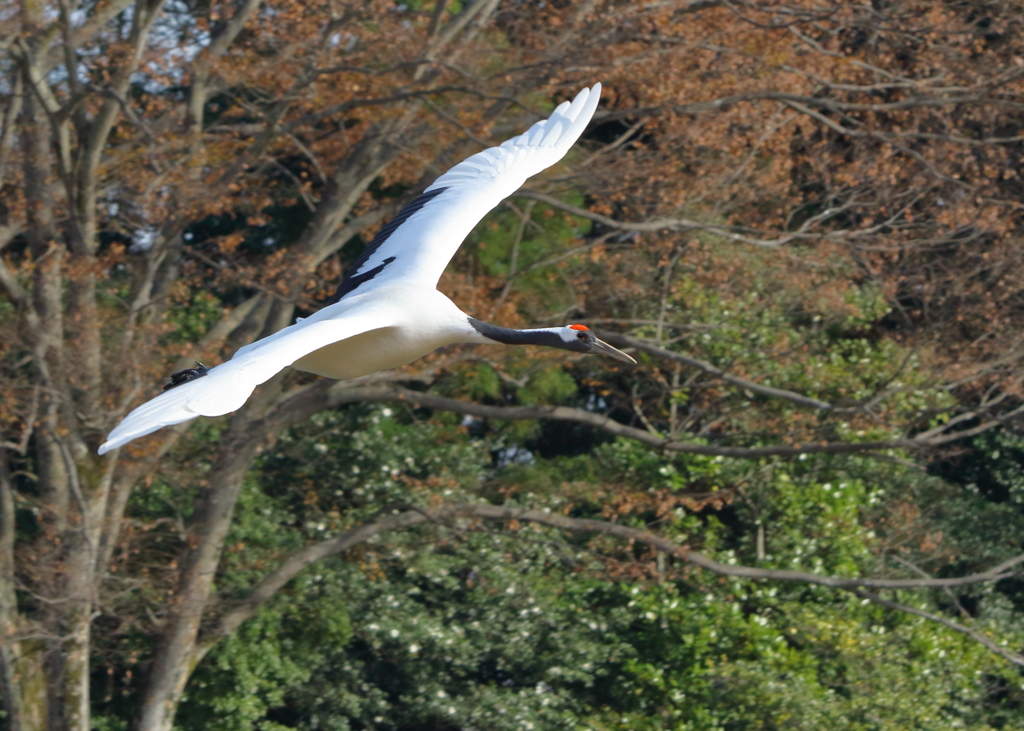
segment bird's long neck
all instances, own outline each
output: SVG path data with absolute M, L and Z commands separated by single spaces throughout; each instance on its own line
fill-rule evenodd
M 560 333 L 561 328 L 545 328 L 520 330 L 502 327 L 483 322 L 470 317 L 469 322 L 475 332 L 484 338 L 483 342 L 489 341 L 512 345 L 524 345 L 529 344 L 568 349 L 567 344 Z

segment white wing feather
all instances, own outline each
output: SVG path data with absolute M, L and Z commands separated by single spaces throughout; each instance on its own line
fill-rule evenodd
M 598 105 L 601 88 L 599 83 L 590 88 L 581 90 L 573 101 L 560 104 L 546 120 L 539 121 L 522 134 L 474 155 L 459 163 L 435 180 L 424 192 L 446 189 L 400 225 L 352 275 L 357 275 L 384 264 L 386 259 L 394 257 L 373 279 L 358 286 L 360 293 L 382 284 L 401 280 L 413 285 L 435 287 L 446 266 L 465 238 L 485 214 L 522 186 L 527 179 L 561 160 L 585 129 Z
M 249 397 L 254 389 L 300 358 L 325 346 L 376 329 L 393 325 L 397 320 L 397 312 L 390 306 L 369 306 L 337 313 L 336 309 L 324 310 L 238 352 L 233 359 L 211 369 L 208 374 L 167 391 L 130 412 L 108 436 L 106 441 L 98 450 L 100 455 L 164 427 L 184 422 L 199 416 L 219 416 L 240 408 Z

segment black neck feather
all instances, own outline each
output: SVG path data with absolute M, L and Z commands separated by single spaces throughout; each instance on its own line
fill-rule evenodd
M 513 345 L 525 345 L 530 344 L 567 349 L 571 349 L 570 345 L 556 332 L 548 330 L 519 330 L 501 327 L 480 321 L 470 317 L 468 319 L 471 326 L 479 333 L 489 339 L 499 343 Z

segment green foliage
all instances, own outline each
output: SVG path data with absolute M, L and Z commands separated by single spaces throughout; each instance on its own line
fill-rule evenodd
M 576 394 L 578 386 L 572 376 L 564 371 L 561 367 L 553 366 L 534 373 L 525 387 L 518 389 L 517 394 L 520 402 L 525 405 L 550 404 L 557 404 Z
M 519 201 L 520 212 L 528 218 L 526 223 L 515 213 L 501 206 L 486 217 L 465 246 L 473 250 L 482 273 L 503 280 L 510 275 L 516 239 L 519 239 L 514 280 L 516 292 L 527 300 L 540 300 L 553 309 L 574 304 L 562 270 L 555 266 L 539 266 L 544 262 L 564 254 L 575 242 L 577 246 L 592 227 L 589 221 L 565 213 L 542 203 L 528 203 L 524 205 Z M 576 206 L 583 206 L 585 202 L 581 194 L 569 193 L 560 197 L 564 202 Z
M 476 487 L 491 456 L 482 443 L 464 439 L 463 429 L 457 425 L 418 422 L 415 414 L 403 409 L 354 407 L 338 413 L 321 413 L 281 438 L 276 449 L 261 460 L 259 474 L 262 490 L 291 511 L 291 525 L 307 540 L 322 540 L 361 522 L 385 505 L 423 501 L 434 490 L 449 498 L 467 496 L 466 489 Z
M 199 340 L 216 321 L 223 315 L 223 303 L 211 293 L 204 291 L 199 291 L 192 294 L 189 299 L 170 309 L 167 315 L 167 320 L 175 327 L 164 337 L 168 343 L 193 343 Z
M 463 376 L 462 382 L 464 387 L 471 397 L 478 399 L 488 398 L 495 399 L 499 398 L 501 394 L 501 384 L 499 376 L 491 366 L 479 363 L 476 367 L 466 372 Z
M 1019 724 L 1019 697 L 997 703 L 1002 688 L 1019 686 L 1017 673 L 977 644 L 916 617 L 892 613 L 827 590 L 792 585 L 732 580 L 724 584 L 694 571 L 685 583 L 633 590 L 647 621 L 638 635 L 635 623 L 625 636 L 646 638 L 630 676 L 614 688 L 634 705 L 609 703 L 592 723 L 592 728 L 807 728 L 999 728 L 1009 713 Z M 901 466 L 872 463 L 871 459 L 822 457 L 800 461 L 768 462 L 746 472 L 750 481 L 737 512 L 747 519 L 729 526 L 718 521 L 695 522 L 690 515 L 678 521 L 677 537 L 728 562 L 756 563 L 751 536 L 756 522 L 767 527 L 768 565 L 843 575 L 877 574 L 878 535 L 864 526 L 892 504 L 886 494 L 941 488 L 934 480 Z M 978 619 L 1004 637 L 1018 634 L 997 602 Z M 897 600 L 919 606 L 923 593 L 906 591 Z M 620 458 L 632 445 L 617 445 Z
M 237 632 L 217 645 L 193 677 L 176 723 L 183 729 L 215 729 L 219 731 L 245 731 L 258 722 L 262 724 L 268 710 L 283 703 L 289 692 L 307 685 L 312 674 L 326 659 L 325 650 L 344 645 L 352 635 L 343 588 L 336 583 L 325 583 L 315 576 L 304 578 L 296 588 L 302 601 L 294 602 L 286 595 L 242 625 Z
M 947 409 L 955 402 L 947 392 L 929 387 L 929 373 L 919 367 L 920 357 L 893 341 L 866 337 L 867 328 L 888 310 L 882 294 L 869 287 L 849 291 L 843 299 L 844 306 L 839 312 L 807 310 L 807 302 L 795 301 L 796 295 L 769 288 L 770 276 L 761 281 L 756 278 L 743 293 L 729 294 L 687 278 L 679 280 L 674 291 L 675 301 L 696 313 L 701 321 L 715 323 L 714 329 L 689 339 L 688 345 L 704 358 L 735 373 L 754 372 L 762 385 L 779 387 L 832 402 L 846 400 L 867 401 L 887 386 L 894 391 L 879 407 L 893 416 L 929 409 Z M 746 398 L 759 407 L 784 416 L 797 412 L 790 403 L 749 393 Z M 883 430 L 859 433 L 840 427 L 835 437 L 852 440 L 889 437 Z M 784 357 L 768 357 L 772 353 L 780 353 Z
M 594 579 L 565 582 L 571 570 L 561 562 L 572 561 L 573 551 L 542 544 L 528 544 L 498 536 L 479 534 L 442 541 L 438 547 L 424 549 L 420 540 L 394 542 L 380 564 L 376 580 L 350 574 L 349 595 L 358 615 L 368 618 L 357 628 L 355 641 L 338 652 L 319 677 L 302 690 L 298 703 L 316 711 L 318 724 L 331 714 L 351 719 L 354 727 L 425 728 L 454 723 L 457 727 L 499 729 L 549 728 L 562 726 L 574 718 L 574 689 L 589 688 L 631 651 L 626 644 L 605 634 L 605 627 L 592 621 L 590 609 L 604 592 Z M 314 728 L 313 719 L 296 719 L 298 728 Z

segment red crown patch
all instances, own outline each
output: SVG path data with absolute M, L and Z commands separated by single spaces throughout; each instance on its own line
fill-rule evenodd
M 574 324 L 569 326 L 569 328 L 574 330 L 581 331 L 589 331 L 589 328 L 581 324 Z

